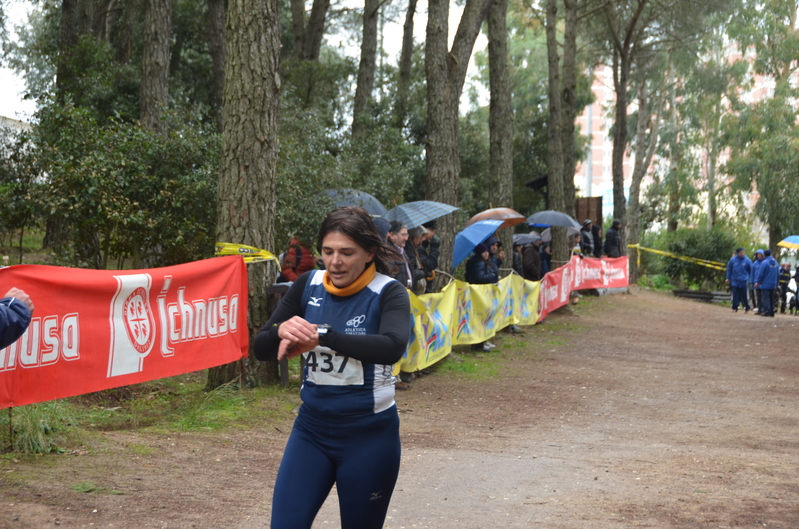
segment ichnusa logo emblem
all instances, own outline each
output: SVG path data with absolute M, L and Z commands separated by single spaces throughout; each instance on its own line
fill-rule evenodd
M 320 301 L 324 298 L 321 297 L 313 297 L 309 298 L 311 299 L 308 303 L 308 305 L 319 307 L 321 306 L 319 302 Z
M 356 328 L 360 326 L 365 320 L 365 315 L 361 315 L 355 317 L 351 319 L 347 322 L 347 326 L 356 327 Z

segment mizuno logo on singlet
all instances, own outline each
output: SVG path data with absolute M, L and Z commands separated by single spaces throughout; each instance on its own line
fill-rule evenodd
M 309 298 L 311 299 L 308 303 L 308 305 L 319 307 L 321 306 L 319 302 L 319 301 L 323 299 L 322 297 L 313 297 Z

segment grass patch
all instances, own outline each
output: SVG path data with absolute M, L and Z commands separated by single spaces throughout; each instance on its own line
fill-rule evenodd
M 116 495 L 122 495 L 122 492 L 103 487 L 92 481 L 82 481 L 74 484 L 70 487 L 72 491 L 79 493 L 107 494 Z

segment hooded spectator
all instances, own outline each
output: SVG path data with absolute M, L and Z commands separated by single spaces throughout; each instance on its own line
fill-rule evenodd
M 441 242 L 440 238 L 436 236 L 437 224 L 435 220 L 422 224 L 428 232 L 420 247 L 417 248 L 420 259 L 427 273 L 427 285 L 425 291 L 427 293 L 433 293 L 433 281 L 435 278 L 435 271 L 438 267 L 439 255 L 439 249 Z
M 466 273 L 465 275 L 467 282 L 474 284 L 489 284 L 498 282 L 498 270 L 490 256 L 489 247 L 485 244 L 480 243 L 474 248 L 474 255 L 466 262 Z M 472 350 L 483 351 L 487 352 L 492 350 L 495 346 L 487 341 L 482 343 L 472 345 Z
M 751 308 L 747 299 L 747 286 L 751 272 L 752 264 L 751 260 L 745 255 L 745 251 L 743 247 L 739 247 L 727 265 L 726 274 L 726 283 L 730 286 L 732 293 L 732 312 L 737 312 L 740 303 L 744 305 L 745 313 L 752 309 Z
M 582 224 L 582 228 L 580 234 L 580 244 L 581 252 L 584 257 L 593 257 L 594 249 L 594 239 L 591 231 L 593 223 L 590 219 L 585 219 Z
M 775 312 L 774 301 L 774 290 L 777 288 L 779 276 L 779 264 L 771 255 L 771 250 L 767 249 L 763 252 L 764 258 L 758 267 L 755 277 L 755 287 L 760 289 L 761 293 L 760 299 L 761 303 L 760 315 L 773 317 Z
M 605 236 L 605 241 L 603 249 L 604 252 L 608 257 L 615 258 L 621 257 L 622 253 L 621 242 L 621 235 L 620 230 L 622 226 L 621 221 L 617 219 L 614 219 Z
M 316 264 L 316 260 L 312 252 L 296 238 L 292 238 L 289 243 L 289 248 L 282 258 L 281 267 L 281 272 L 277 279 L 278 283 L 294 282 L 302 274 L 315 268 Z
M 597 258 L 602 258 L 602 229 L 600 225 L 594 224 L 591 229 L 592 233 L 594 249 L 593 252 L 593 256 Z
M 757 312 L 759 313 L 761 308 L 761 294 L 760 289 L 755 286 L 756 280 L 756 274 L 764 258 L 764 251 L 761 249 L 757 249 L 755 253 L 754 259 L 751 270 L 750 279 L 750 285 L 752 297 L 752 303 Z
M 523 271 L 522 275 L 525 280 L 536 281 L 540 281 L 542 274 L 542 265 L 540 251 L 540 241 L 525 245 L 522 249 L 522 261 Z

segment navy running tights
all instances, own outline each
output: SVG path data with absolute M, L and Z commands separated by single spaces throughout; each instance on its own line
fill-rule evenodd
M 310 529 L 315 517 L 335 482 L 338 495 L 342 529 L 382 529 L 399 470 L 401 454 L 399 432 L 399 420 L 396 405 L 369 418 L 352 421 L 326 420 L 301 410 L 296 420 L 285 450 L 278 474 L 273 497 L 271 529 Z

